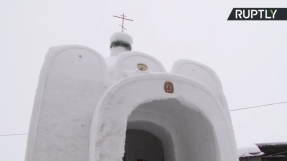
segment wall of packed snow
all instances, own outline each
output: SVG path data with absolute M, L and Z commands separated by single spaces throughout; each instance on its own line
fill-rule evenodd
M 32 114 L 27 145 L 26 156 L 26 161 L 45 161 L 52 160 L 56 161 L 65 160 L 73 161 L 88 160 L 89 136 L 90 123 L 92 118 L 92 114 L 98 101 L 106 90 L 105 82 L 107 78 L 106 73 L 107 68 L 102 57 L 95 51 L 86 47 L 78 46 L 64 46 L 51 48 L 46 56 L 40 75 Z

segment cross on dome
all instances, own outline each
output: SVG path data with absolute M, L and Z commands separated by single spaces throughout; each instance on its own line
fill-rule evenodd
M 124 20 L 126 20 L 133 21 L 133 20 L 125 18 L 126 17 L 128 17 L 124 15 L 124 12 L 123 15 L 117 16 L 112 15 L 114 16 L 112 17 L 121 18 L 122 20 L 122 25 L 119 24 L 119 26 L 123 27 L 122 28 L 122 32 L 125 32 L 123 31 L 128 29 L 124 28 Z

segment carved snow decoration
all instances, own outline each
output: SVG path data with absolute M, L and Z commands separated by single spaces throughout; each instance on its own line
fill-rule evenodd
M 172 83 L 172 82 L 167 81 L 166 83 L 165 81 L 164 88 L 165 92 L 168 93 L 173 93 L 174 91 L 174 87 Z

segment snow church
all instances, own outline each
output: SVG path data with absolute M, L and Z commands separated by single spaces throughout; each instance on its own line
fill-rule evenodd
M 133 38 L 124 32 L 115 32 L 110 39 L 110 57 L 105 59 L 93 49 L 83 46 L 74 45 L 60 46 L 50 48 L 46 56 L 40 75 L 30 125 L 26 155 L 26 161 L 155 161 L 238 161 L 235 139 L 227 103 L 219 78 L 211 68 L 191 60 L 179 60 L 174 63 L 171 71 L 166 71 L 161 62 L 148 54 L 132 51 Z

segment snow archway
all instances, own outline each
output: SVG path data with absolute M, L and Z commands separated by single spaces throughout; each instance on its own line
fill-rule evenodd
M 164 155 L 165 161 L 195 160 L 215 160 L 216 156 L 216 150 L 218 146 L 214 136 L 214 131 L 212 126 L 208 120 L 198 111 L 183 105 L 178 100 L 174 99 L 168 99 L 166 100 L 156 100 L 151 102 L 145 103 L 137 107 L 131 114 L 128 120 L 128 125 L 127 129 L 139 129 L 147 131 L 153 134 L 159 138 L 163 143 Z
M 206 86 L 195 80 L 190 79 L 181 76 L 169 74 L 153 74 L 129 77 L 113 85 L 104 95 L 99 102 L 94 112 L 90 130 L 90 161 L 100 161 L 121 160 L 124 153 L 125 136 L 129 117 L 138 106 L 152 104 L 154 105 L 149 107 L 169 105 L 168 110 L 160 110 L 152 107 L 153 113 L 159 114 L 168 118 L 175 128 L 175 134 L 169 132 L 172 138 L 172 142 L 175 149 L 179 148 L 180 152 L 174 150 L 176 160 L 180 159 L 183 160 L 204 161 L 208 160 L 221 161 L 233 161 L 237 160 L 237 154 L 234 136 L 231 123 L 228 117 L 228 114 L 222 106 L 218 99 Z M 172 82 L 174 86 L 174 93 L 166 93 L 163 88 L 166 81 Z M 178 123 L 182 124 L 181 128 L 178 127 Z M 148 112 L 148 108 L 143 112 Z M 166 113 L 162 112 L 170 111 Z

